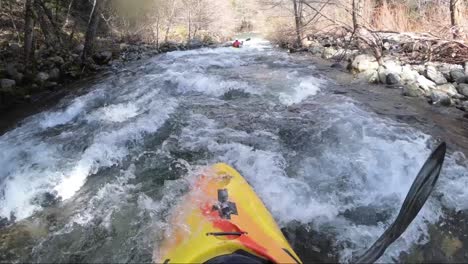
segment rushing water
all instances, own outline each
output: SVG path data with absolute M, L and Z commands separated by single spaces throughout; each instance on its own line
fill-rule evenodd
M 322 76 L 307 59 L 274 50 L 267 42 L 251 41 L 242 49 L 223 48 L 176 52 L 160 55 L 102 80 L 85 95 L 63 101 L 55 109 L 30 117 L 17 128 L 0 137 L 0 217 L 16 218 L 16 223 L 6 229 L 12 234 L 0 237 L 0 249 L 10 251 L 0 253 L 0 260 L 46 262 L 149 262 L 166 228 L 168 216 L 180 197 L 190 188 L 190 180 L 202 167 L 218 162 L 225 162 L 235 167 L 246 177 L 282 227 L 299 226 L 318 237 L 332 238 L 326 248 L 309 247 L 318 252 L 332 252 L 340 261 L 346 261 L 372 244 L 394 218 L 417 172 L 437 142 L 430 136 L 402 123 L 382 118 L 359 106 L 350 98 L 329 92 L 331 81 Z M 444 220 L 446 210 L 468 210 L 468 184 L 467 161 L 461 153 L 450 153 L 436 191 L 409 229 L 380 260 L 385 262 L 397 259 L 401 252 L 408 251 L 412 246 L 430 241 L 429 226 Z M 318 238 L 306 238 L 301 245 L 314 244 Z M 298 252 L 302 257 L 309 253 L 303 249 Z

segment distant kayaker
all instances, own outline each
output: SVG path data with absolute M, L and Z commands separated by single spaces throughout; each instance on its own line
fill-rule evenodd
M 235 48 L 240 48 L 241 44 L 242 43 L 238 41 L 240 40 L 235 40 L 232 46 Z

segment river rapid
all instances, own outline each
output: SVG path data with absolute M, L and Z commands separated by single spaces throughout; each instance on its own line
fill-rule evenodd
M 395 218 L 411 184 L 425 160 L 438 142 L 437 138 L 408 124 L 376 114 L 345 94 L 332 92 L 333 81 L 324 75 L 305 56 L 295 56 L 273 48 L 267 41 L 253 40 L 240 49 L 222 48 L 172 52 L 151 58 L 101 79 L 83 95 L 64 99 L 54 108 L 31 116 L 0 137 L 0 218 L 10 223 L 0 229 L 0 261 L 31 262 L 92 262 L 96 263 L 151 262 L 153 249 L 158 247 L 168 225 L 168 217 L 180 198 L 189 190 L 193 178 L 205 167 L 217 162 L 225 162 L 237 169 L 250 183 L 271 212 L 303 260 L 346 262 L 370 246 Z M 429 251 L 426 244 L 444 245 L 447 236 L 433 236 L 433 230 L 453 225 L 453 214 L 468 211 L 468 162 L 462 152 L 450 151 L 435 191 L 415 221 L 399 240 L 386 251 L 380 262 L 397 262 L 417 249 Z M 452 233 L 443 261 L 452 262 L 455 254 L 462 255 L 457 260 L 468 260 L 466 233 Z

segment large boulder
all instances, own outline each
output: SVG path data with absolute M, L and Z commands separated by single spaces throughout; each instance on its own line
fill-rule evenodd
M 419 75 L 416 81 L 418 83 L 419 87 L 423 89 L 426 93 L 430 92 L 430 90 L 434 89 L 436 86 L 436 84 L 430 80 L 429 80 L 422 75 Z
M 458 89 L 457 89 L 459 93 L 467 97 L 468 97 L 468 84 L 462 83 L 460 84 L 458 84 Z
M 414 83 L 409 83 L 409 84 L 403 87 L 403 92 L 402 92 L 404 96 L 413 97 L 421 97 L 425 94 L 424 93 L 419 87 L 418 84 L 413 82 Z
M 427 66 L 425 74 L 426 77 L 431 80 L 438 85 L 445 84 L 448 82 L 447 80 L 442 73 L 437 70 L 434 66 Z
M 351 64 L 351 70 L 354 72 L 363 72 L 369 70 L 376 70 L 380 67 L 374 56 L 369 55 L 365 54 L 362 54 L 355 57 Z
M 436 86 L 436 88 L 434 89 L 441 91 L 445 93 L 451 97 L 452 97 L 458 94 L 458 92 L 456 88 L 453 84 L 448 83 L 446 84 Z
M 103 51 L 98 53 L 93 56 L 93 60 L 99 65 L 107 65 L 112 59 L 112 52 L 110 51 Z
M 439 104 L 445 106 L 450 106 L 452 103 L 449 95 L 446 93 L 439 90 L 433 90 L 431 94 L 431 100 L 432 104 Z
M 1 79 L 0 82 L 0 87 L 1 91 L 6 92 L 11 92 L 14 87 L 16 86 L 16 82 L 15 80 L 7 79 Z

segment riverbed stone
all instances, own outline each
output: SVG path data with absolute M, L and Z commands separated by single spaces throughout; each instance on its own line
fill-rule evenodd
M 454 70 L 450 71 L 450 78 L 452 82 L 455 82 L 460 78 L 464 77 L 465 75 L 464 71 L 459 69 Z
M 386 69 L 388 73 L 393 73 L 397 75 L 401 75 L 402 71 L 402 66 L 397 62 L 393 60 L 388 60 L 384 62 L 384 66 Z
M 419 75 L 419 73 L 411 68 L 411 66 L 407 65 L 406 65 L 402 67 L 402 72 L 400 76 L 400 77 L 402 81 L 407 83 L 411 83 L 416 81 Z
M 439 104 L 445 106 L 450 106 L 452 103 L 449 95 L 446 93 L 442 91 L 438 90 L 433 90 L 431 93 L 431 100 L 432 104 Z
M 434 66 L 427 66 L 425 74 L 426 77 L 431 80 L 438 85 L 445 84 L 448 82 L 447 80 L 442 73 L 437 70 Z
M 61 76 L 61 72 L 60 69 L 56 68 L 53 68 L 49 73 L 49 80 L 55 81 L 59 80 Z
M 352 71 L 357 72 L 363 72 L 369 70 L 376 70 L 380 67 L 374 56 L 369 55 L 365 54 L 362 54 L 355 57 L 351 64 L 351 67 Z
M 422 75 L 419 75 L 416 81 L 417 81 L 418 84 L 420 88 L 422 88 L 425 92 L 429 92 L 436 87 L 436 84 Z
M 99 65 L 105 65 L 109 63 L 112 59 L 112 52 L 108 51 L 103 51 L 98 53 L 93 56 L 93 60 Z
M 0 87 L 2 91 L 7 92 L 11 92 L 12 90 L 16 85 L 16 81 L 11 79 L 1 79 L 0 82 Z
M 322 54 L 322 58 L 325 59 L 331 59 L 335 57 L 337 54 L 338 52 L 339 51 L 331 47 L 327 47 L 323 50 Z
M 400 83 L 401 81 L 399 76 L 395 73 L 390 72 L 392 73 L 387 74 L 386 79 L 386 84 L 391 85 L 401 84 Z
M 466 75 L 468 75 L 468 61 L 464 63 L 465 76 Z
M 419 87 L 418 84 L 413 82 L 414 83 L 410 83 L 403 87 L 403 92 L 402 92 L 404 96 L 413 97 L 421 97 L 425 94 L 424 93 Z
M 468 84 L 468 75 L 461 77 L 456 80 L 457 83 L 459 84 L 463 83 Z
M 468 101 L 465 101 L 462 103 L 461 104 L 462 111 L 463 110 L 467 112 L 468 112 Z
M 44 72 L 39 72 L 36 76 L 36 80 L 37 82 L 42 84 L 46 82 L 50 77 L 48 73 Z
M 468 84 L 462 83 L 460 84 L 458 84 L 457 89 L 459 93 L 467 97 L 468 97 Z
M 50 58 L 49 57 L 49 61 L 56 65 L 56 66 L 60 66 L 64 64 L 65 62 L 65 61 L 62 57 L 58 56 L 54 56 Z
M 436 89 L 445 93 L 451 97 L 452 97 L 458 94 L 458 92 L 456 88 L 453 84 L 447 83 L 448 84 L 439 85 L 434 89 Z

